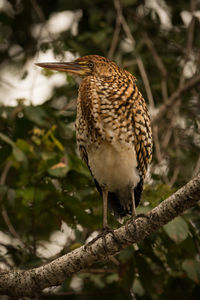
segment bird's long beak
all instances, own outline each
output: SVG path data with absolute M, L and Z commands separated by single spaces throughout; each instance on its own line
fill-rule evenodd
M 81 76 L 84 76 L 90 73 L 91 71 L 87 64 L 83 62 L 79 62 L 73 61 L 75 62 L 59 62 L 39 63 L 34 64 L 40 67 L 52 70 L 66 72 L 74 74 Z

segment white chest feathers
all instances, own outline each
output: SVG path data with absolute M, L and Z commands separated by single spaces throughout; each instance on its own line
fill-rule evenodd
M 97 148 L 94 144 L 89 146 L 87 150 L 88 154 L 88 162 L 91 170 L 94 177 L 98 182 L 100 186 L 106 186 L 109 192 L 115 192 L 127 187 L 132 188 L 136 187 L 140 179 L 137 169 L 137 161 L 135 153 L 134 148 L 127 144 L 121 144 L 118 142 L 111 144 L 105 141 Z

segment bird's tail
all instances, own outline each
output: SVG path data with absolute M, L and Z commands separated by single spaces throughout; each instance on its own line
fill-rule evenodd
M 132 208 L 131 195 L 126 193 L 117 193 L 109 192 L 108 195 L 108 206 L 110 210 L 114 215 L 116 218 L 120 219 L 128 215 L 131 215 L 132 213 Z M 137 207 L 140 201 L 142 192 L 143 190 L 143 179 L 141 178 L 138 184 L 134 189 L 135 205 L 135 207 Z M 102 195 L 102 191 L 101 188 L 96 180 L 94 179 L 95 184 L 99 193 Z M 124 203 L 126 203 L 129 205 L 124 205 Z
M 108 195 L 108 206 L 109 208 L 116 218 L 120 218 L 119 219 L 132 214 L 132 206 L 131 197 L 132 196 L 121 193 L 115 193 L 109 192 Z M 134 187 L 135 206 L 137 207 L 140 201 L 142 192 L 143 190 L 143 179 L 141 179 L 136 187 L 135 189 Z M 129 205 L 124 205 L 124 203 L 126 203 Z

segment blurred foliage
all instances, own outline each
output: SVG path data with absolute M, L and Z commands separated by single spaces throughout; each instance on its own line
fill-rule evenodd
M 0 207 L 2 215 L 0 219 L 0 230 L 19 242 L 2 244 L 4 252 L 0 257 L 0 262 L 12 267 L 29 268 L 42 263 L 44 259 L 37 251 L 41 241 L 48 241 L 55 230 L 59 230 L 63 221 L 73 228 L 75 234 L 65 246 L 60 254 L 70 251 L 83 244 L 89 235 L 102 226 L 102 203 L 88 170 L 77 154 L 74 129 L 75 111 L 75 103 L 74 98 L 77 93 L 76 81 L 67 76 L 68 84 L 54 89 L 53 93 L 46 103 L 39 106 L 25 105 L 22 98 L 15 107 L 0 106 Z M 117 299 L 184 299 L 199 299 L 200 287 L 200 263 L 199 256 L 200 242 L 199 231 L 200 225 L 199 218 L 200 208 L 197 206 L 182 216 L 177 218 L 139 244 L 124 249 L 117 257 L 119 264 L 107 263 L 106 266 L 100 263 L 71 279 L 67 279 L 59 289 L 59 298 L 82 299 L 94 298 Z M 65 50 L 81 56 L 87 54 L 109 55 L 116 24 L 116 12 L 112 1 L 103 1 L 75 0 L 70 2 L 61 0 L 29 1 L 22 0 L 16 1 L 4 1 L 5 10 L 0 10 L 0 61 L 2 65 L 8 64 L 20 68 L 39 51 L 53 50 L 55 55 L 62 55 Z M 199 20 L 195 17 L 190 56 L 187 58 L 187 50 L 189 29 L 184 24 L 181 18 L 181 12 L 190 10 L 195 1 L 156 1 L 169 15 L 171 26 L 165 28 L 159 15 L 153 8 L 149 8 L 148 1 L 122 0 L 124 17 L 135 40 L 134 50 L 129 46 L 125 32 L 120 30 L 113 58 L 119 65 L 125 67 L 137 77 L 139 87 L 146 98 L 146 92 L 136 62 L 136 56 L 140 55 L 150 80 L 156 107 L 163 103 L 163 82 L 167 83 L 168 94 L 171 95 L 179 85 L 180 78 L 183 74 L 183 65 L 192 58 L 197 69 L 199 68 L 199 51 L 200 45 Z M 158 137 L 160 141 L 161 161 L 155 148 L 151 171 L 152 175 L 151 184 L 146 184 L 141 203 L 137 212 L 146 212 L 158 204 L 191 178 L 199 156 L 200 100 L 199 85 L 195 89 L 185 92 L 175 110 L 171 107 L 159 123 Z M 70 29 L 61 33 L 58 38 L 52 35 L 49 41 L 42 41 L 31 34 L 33 25 L 42 24 L 54 13 L 65 10 L 82 10 L 82 16 L 78 25 L 78 35 L 73 35 Z M 147 34 L 166 69 L 165 77 L 162 77 L 145 40 Z M 109 214 L 109 224 L 113 227 L 119 226 L 117 221 Z M 20 52 L 12 54 L 12 48 L 17 45 Z M 80 287 L 75 288 L 72 281 L 81 281 Z M 65 94 L 62 104 L 55 100 Z M 44 76 L 53 76 L 51 72 L 43 72 Z

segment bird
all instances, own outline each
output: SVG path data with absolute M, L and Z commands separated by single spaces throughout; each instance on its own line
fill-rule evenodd
M 150 118 L 146 103 L 136 84 L 136 78 L 128 71 L 119 67 L 115 62 L 98 55 L 89 55 L 78 58 L 71 62 L 60 62 L 38 63 L 35 65 L 52 70 L 66 72 L 72 75 L 77 75 L 82 78 L 79 88 L 77 102 L 77 113 L 75 125 L 77 143 L 82 160 L 87 164 L 93 178 L 98 191 L 102 195 L 103 201 L 103 230 L 108 228 L 107 214 L 108 208 L 118 220 L 128 216 L 132 216 L 133 220 L 136 216 L 136 208 L 140 201 L 145 177 L 152 158 L 152 134 Z

